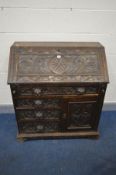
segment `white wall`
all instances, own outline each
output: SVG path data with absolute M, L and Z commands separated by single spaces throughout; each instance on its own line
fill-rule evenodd
M 0 0 L 0 104 L 10 104 L 12 103 L 10 91 L 9 87 L 7 84 L 7 74 L 9 54 L 9 49 L 14 41 L 99 41 L 105 46 L 109 71 L 110 81 L 106 95 L 105 102 L 116 102 L 116 95 L 115 91 L 116 87 L 116 29 L 116 0 L 19 0 Z

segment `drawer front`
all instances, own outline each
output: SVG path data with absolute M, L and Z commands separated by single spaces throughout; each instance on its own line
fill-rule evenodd
M 25 123 L 21 123 L 20 126 L 20 133 L 43 133 L 46 132 L 44 133 L 49 132 L 56 132 L 60 131 L 60 123 L 58 122 L 40 122 L 32 123 L 29 122 Z
M 97 86 L 86 86 L 88 87 L 84 86 L 51 86 L 47 87 L 41 86 L 34 85 L 36 86 L 27 85 L 29 86 L 16 86 L 12 88 L 12 92 L 14 96 L 36 96 L 34 97 L 45 95 L 73 95 L 94 94 L 98 93 L 99 89 Z
M 30 121 L 35 121 L 33 120 L 37 121 L 36 120 L 40 121 L 51 120 L 56 120 L 56 119 L 58 120 L 62 117 L 63 113 L 63 111 L 61 110 L 41 110 L 37 109 L 39 110 L 35 109 L 37 110 L 17 110 L 16 113 L 19 121 L 24 121 L 22 120 L 27 121 L 25 120 Z
M 61 108 L 62 101 L 60 100 L 62 99 L 50 99 L 46 98 L 48 99 L 44 98 L 46 99 L 39 98 L 37 99 L 16 99 L 15 102 L 16 108 L 23 108 L 21 109 L 26 108 L 38 108 L 45 109 L 54 108 L 52 109 L 56 108 L 57 109 Z

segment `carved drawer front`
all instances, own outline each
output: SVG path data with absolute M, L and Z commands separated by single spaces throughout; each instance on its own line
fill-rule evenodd
M 50 108 L 57 108 L 55 109 L 60 108 L 61 108 L 61 100 L 59 99 L 43 99 L 39 98 L 41 99 L 16 99 L 16 103 L 15 101 L 17 109 L 18 107 L 21 108 L 25 108 L 23 107 L 27 108 L 31 107 L 32 108 L 44 108 L 42 109 L 47 108 L 47 109 Z
M 59 122 L 40 122 L 32 123 L 29 122 L 25 123 L 21 123 L 20 126 L 20 133 L 37 133 L 52 132 L 56 132 L 60 131 L 60 126 Z
M 81 129 L 79 128 L 86 129 L 91 129 L 93 126 L 93 124 L 95 116 L 95 112 L 96 102 L 94 101 L 87 101 L 81 102 L 71 101 L 69 102 L 68 103 L 68 125 L 67 129 L 70 130 Z
M 55 86 L 57 87 L 53 86 L 46 87 L 38 86 L 31 86 L 27 85 L 29 86 L 17 86 L 16 88 L 16 86 L 12 88 L 12 92 L 14 96 L 35 96 L 35 97 L 43 95 L 72 95 L 89 94 L 93 94 L 98 93 L 98 87 L 96 86 L 88 86 L 90 87 L 82 86 Z
M 58 119 L 58 121 L 63 114 L 62 110 L 18 110 L 17 113 L 18 119 L 21 120 L 29 120 L 27 121 L 32 120 L 40 120 L 44 121 L 42 120 L 48 120 L 46 119 L 51 120 L 49 119 L 53 120 Z

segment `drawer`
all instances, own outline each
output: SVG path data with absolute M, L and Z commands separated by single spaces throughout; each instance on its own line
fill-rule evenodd
M 61 103 L 62 103 L 61 99 L 48 99 L 44 98 L 46 99 L 39 98 L 37 99 L 16 99 L 15 102 L 16 108 L 23 108 L 21 109 L 26 108 L 38 108 L 45 109 L 54 108 L 58 109 L 61 108 Z
M 36 85 L 34 86 L 29 85 L 27 86 L 16 86 L 12 87 L 12 92 L 14 96 L 35 96 L 35 97 L 39 96 L 52 95 L 77 95 L 90 94 L 94 94 L 98 93 L 99 89 L 98 86 L 48 86 L 48 87 Z
M 55 119 L 59 120 L 63 114 L 63 111 L 61 110 L 16 110 L 16 113 L 19 121 L 23 120 L 32 121 L 37 120 L 41 121 L 50 120 L 57 120 Z
M 52 132 L 56 132 L 60 131 L 60 123 L 58 122 L 52 122 L 46 121 L 48 122 L 41 122 L 31 123 L 33 122 L 29 123 L 31 122 L 23 123 L 24 122 L 20 123 L 20 126 L 19 129 L 20 127 L 19 132 L 22 133 L 37 133 Z

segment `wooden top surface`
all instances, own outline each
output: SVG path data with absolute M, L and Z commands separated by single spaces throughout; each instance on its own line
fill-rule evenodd
M 15 42 L 13 45 L 16 47 L 104 47 L 100 44 L 102 43 L 96 42 Z
M 105 54 L 104 47 L 100 43 L 96 42 L 15 42 L 11 48 L 10 53 L 9 68 L 8 79 L 8 83 L 64 83 L 68 83 L 72 82 L 77 83 L 90 83 L 109 82 Z

